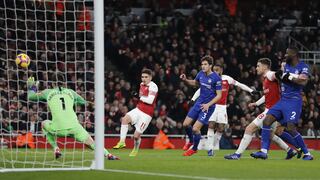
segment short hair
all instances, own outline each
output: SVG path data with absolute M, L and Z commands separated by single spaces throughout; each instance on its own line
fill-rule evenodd
M 201 58 L 201 62 L 206 61 L 207 61 L 209 65 L 212 65 L 213 63 L 213 57 L 209 55 L 207 55 Z
M 141 73 L 143 74 L 144 73 L 149 75 L 152 76 L 152 70 L 150 69 L 144 68 L 146 69 L 143 69 Z
M 289 46 L 291 47 L 286 48 L 292 52 L 292 54 L 290 55 L 297 56 L 299 55 L 299 49 L 298 48 L 294 46 Z
M 257 61 L 260 62 L 262 64 L 266 65 L 270 68 L 272 64 L 271 60 L 268 58 L 261 58 Z
M 221 67 L 219 68 L 224 69 L 223 65 L 221 64 L 214 64 L 214 66 Z

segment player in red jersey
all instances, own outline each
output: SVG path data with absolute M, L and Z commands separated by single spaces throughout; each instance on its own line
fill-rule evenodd
M 208 137 L 207 141 L 208 145 L 208 156 L 213 156 L 214 154 L 214 149 L 219 149 L 219 143 L 222 135 L 224 131 L 226 125 L 228 124 L 227 107 L 226 102 L 227 104 L 227 99 L 230 85 L 234 85 L 241 88 L 243 90 L 251 93 L 255 93 L 257 92 L 250 88 L 246 85 L 239 82 L 235 80 L 231 77 L 227 75 L 222 75 L 223 71 L 223 67 L 221 65 L 217 64 L 213 67 L 214 71 L 221 76 L 222 80 L 222 96 L 220 100 L 216 103 L 216 108 L 214 112 L 210 118 L 209 121 L 207 136 Z M 194 95 L 191 100 L 194 101 L 197 99 L 200 93 L 198 89 L 197 91 Z M 216 130 L 216 132 L 213 131 Z
M 135 126 L 134 139 L 134 147 L 129 156 L 137 156 L 138 152 L 141 141 L 141 135 L 147 128 L 152 118 L 155 106 L 156 106 L 156 100 L 158 92 L 158 88 L 156 84 L 152 81 L 152 71 L 149 69 L 143 69 L 141 76 L 142 83 L 141 81 L 139 92 L 139 101 L 136 108 L 130 111 L 123 117 L 121 121 L 120 140 L 113 148 L 116 149 L 125 148 L 126 146 L 125 141 L 128 130 L 128 124 L 130 123 Z
M 280 91 L 279 84 L 275 77 L 275 72 L 270 70 L 271 64 L 271 60 L 267 58 L 262 58 L 258 60 L 256 69 L 258 75 L 262 75 L 264 77 L 263 84 L 263 89 L 264 95 L 259 100 L 254 103 L 250 103 L 248 106 L 250 107 L 259 106 L 265 102 L 265 108 L 264 112 L 257 116 L 255 120 L 253 121 L 246 127 L 244 136 L 243 137 L 237 150 L 234 154 L 226 155 L 224 159 L 228 159 L 235 160 L 240 159 L 241 155 L 244 151 L 249 145 L 252 139 L 253 134 L 260 128 L 262 128 L 263 122 L 269 109 L 275 104 L 277 103 L 280 98 Z M 282 139 L 275 135 L 272 135 L 272 139 L 278 146 L 287 151 L 287 155 L 286 159 L 290 159 L 295 156 L 297 152 L 289 147 Z M 276 125 L 274 122 L 273 126 L 274 130 Z

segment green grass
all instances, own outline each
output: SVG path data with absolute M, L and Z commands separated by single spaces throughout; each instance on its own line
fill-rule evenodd
M 121 157 L 121 161 L 105 161 L 105 168 L 113 170 L 123 170 L 130 171 L 125 173 L 121 172 L 86 171 L 46 172 L 0 173 L 0 179 L 7 180 L 30 180 L 28 179 L 36 180 L 41 179 L 50 180 L 65 179 L 70 180 L 91 179 L 95 180 L 102 179 L 150 179 L 154 180 L 159 179 L 186 179 L 182 176 L 189 176 L 194 179 L 207 179 L 211 178 L 236 179 L 320 179 L 320 157 L 319 152 L 313 151 L 312 153 L 316 159 L 312 161 L 304 161 L 295 158 L 291 160 L 284 160 L 285 154 L 283 151 L 271 151 L 268 160 L 260 160 L 252 159 L 248 154 L 253 151 L 247 151 L 243 156 L 241 160 L 235 161 L 225 160 L 222 156 L 234 152 L 225 150 L 216 151 L 216 157 L 206 157 L 206 151 L 200 151 L 192 157 L 182 157 L 182 150 L 167 150 L 163 151 L 149 150 L 141 150 L 137 157 L 128 157 L 130 150 L 112 150 L 113 153 Z M 81 157 L 65 157 L 64 161 L 68 161 L 72 159 L 76 160 Z M 159 173 L 152 175 L 141 174 L 143 172 Z M 17 157 L 24 160 L 23 153 Z M 91 157 L 93 153 L 88 153 L 87 158 Z M 59 164 L 62 160 L 58 161 L 50 161 Z M 3 163 L 0 162 L 0 167 L 3 167 Z M 134 175 L 134 172 L 139 173 Z

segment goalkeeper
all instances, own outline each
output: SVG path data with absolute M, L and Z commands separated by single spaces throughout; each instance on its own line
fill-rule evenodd
M 65 137 L 67 136 L 72 137 L 76 140 L 87 145 L 90 149 L 95 150 L 95 145 L 94 141 L 85 129 L 81 125 L 78 121 L 76 114 L 73 108 L 74 105 L 85 105 L 86 101 L 72 89 L 65 88 L 61 87 L 64 85 L 64 77 L 61 73 L 57 75 L 58 81 L 56 87 L 51 89 L 46 89 L 38 93 L 38 86 L 39 82 L 34 80 L 34 77 L 30 77 L 27 82 L 28 90 L 28 99 L 34 101 L 41 100 L 46 101 L 51 112 L 52 116 L 52 120 L 46 120 L 42 122 L 42 130 L 47 140 L 54 150 L 55 158 L 59 158 L 62 154 L 56 142 L 56 137 Z M 104 156 L 109 160 L 119 160 L 119 158 L 115 156 L 108 152 L 108 150 L 104 149 Z

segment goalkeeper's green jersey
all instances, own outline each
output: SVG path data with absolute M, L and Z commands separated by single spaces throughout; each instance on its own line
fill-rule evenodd
M 46 89 L 39 93 L 35 93 L 34 91 L 28 91 L 28 99 L 33 101 L 40 100 L 47 101 L 50 110 L 52 115 L 52 125 L 55 130 L 59 130 L 72 128 L 79 124 L 76 113 L 75 112 L 73 108 L 74 104 L 85 104 L 86 102 L 81 96 L 77 94 L 74 90 L 65 88 L 55 88 L 53 89 Z

